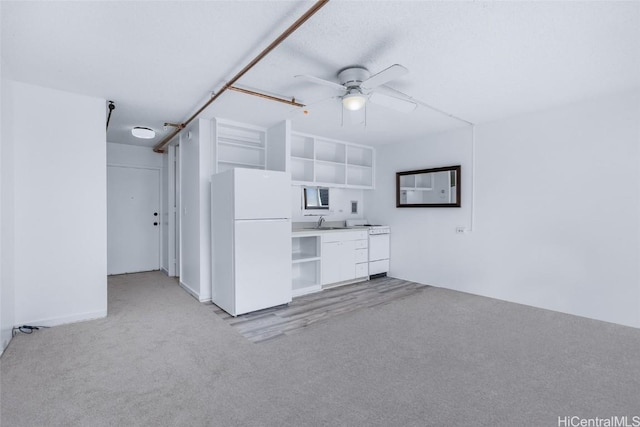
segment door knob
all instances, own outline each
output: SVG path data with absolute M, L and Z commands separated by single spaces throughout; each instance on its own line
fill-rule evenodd
M 156 212 L 155 211 L 153 215 L 155 216 L 158 216 L 158 213 Z
M 158 222 L 154 222 L 153 225 L 156 226 L 158 225 Z

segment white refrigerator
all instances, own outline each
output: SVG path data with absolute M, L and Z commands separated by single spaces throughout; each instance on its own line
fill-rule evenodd
M 212 302 L 233 316 L 288 303 L 292 300 L 291 259 L 291 183 L 290 173 L 252 169 L 236 168 L 211 176 L 212 261 Z

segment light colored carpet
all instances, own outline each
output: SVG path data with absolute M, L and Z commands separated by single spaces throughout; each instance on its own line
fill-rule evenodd
M 109 278 L 109 315 L 106 319 L 57 327 L 15 337 L 1 359 L 1 426 L 418 426 L 558 426 L 558 416 L 601 417 L 640 415 L 640 330 L 431 287 L 409 298 L 345 314 L 314 325 L 297 334 L 253 345 L 213 312 L 211 305 L 200 304 L 180 288 L 175 281 L 155 271 Z

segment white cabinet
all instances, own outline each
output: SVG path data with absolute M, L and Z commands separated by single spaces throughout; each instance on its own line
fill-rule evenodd
M 351 144 L 346 146 L 346 180 L 347 186 L 374 188 L 374 149 L 371 147 L 359 146 Z
M 222 172 L 236 167 L 262 169 L 265 169 L 266 161 L 266 130 L 261 128 L 245 124 L 219 119 L 212 119 L 213 130 L 214 154 L 214 173 Z
M 416 174 L 414 175 L 404 175 L 400 176 L 400 190 L 424 190 L 428 191 L 433 190 L 433 174 Z
M 310 236 L 296 236 L 292 237 L 292 294 L 294 297 L 321 290 L 320 283 L 320 235 L 312 235 Z
M 321 270 L 321 284 L 325 286 L 368 276 L 368 240 L 367 231 L 350 231 L 330 232 L 322 235 Z
M 336 242 L 323 242 L 322 249 L 322 285 L 325 285 L 355 279 L 355 245 L 353 241 L 340 241 Z
M 322 290 L 323 287 L 349 283 L 361 279 L 367 279 L 369 274 L 368 237 L 367 230 L 323 231 L 310 229 L 311 230 L 294 232 L 292 238 L 292 293 L 294 297 Z
M 333 140 L 312 135 L 292 132 L 291 137 L 291 171 L 293 183 L 304 184 L 312 184 L 336 187 L 361 188 L 374 188 L 374 176 L 375 152 L 374 148 L 342 141 Z
M 373 147 L 306 134 L 291 131 L 291 123 L 287 120 L 268 129 L 252 125 L 214 117 L 212 124 L 213 147 L 212 151 L 213 163 L 213 174 L 237 167 L 286 171 L 291 171 L 293 184 L 308 184 L 348 188 L 371 189 L 375 187 L 375 151 Z
M 212 153 L 213 159 L 213 173 L 218 173 L 235 168 L 243 168 L 264 169 L 280 171 L 286 171 L 287 157 L 289 153 L 290 121 L 284 121 L 269 129 L 219 118 L 213 118 L 212 123 L 213 148 Z

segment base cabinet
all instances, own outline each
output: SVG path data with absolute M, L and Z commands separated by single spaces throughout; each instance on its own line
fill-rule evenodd
M 292 296 L 296 297 L 314 292 L 320 291 L 324 288 L 353 282 L 359 280 L 367 280 L 369 273 L 368 232 L 363 230 L 317 231 L 311 229 L 308 231 L 294 232 L 292 236 Z
M 313 236 L 293 236 L 292 241 L 292 295 L 294 297 L 321 290 L 320 279 L 320 236 Z
M 339 242 L 329 242 L 323 243 L 322 250 L 322 285 L 327 285 L 333 283 L 356 279 L 355 262 L 355 248 L 354 241 L 341 241 Z
M 322 235 L 321 266 L 321 284 L 325 286 L 341 282 L 349 281 L 368 276 L 367 249 L 367 232 L 359 231 L 340 232 L 328 233 Z

